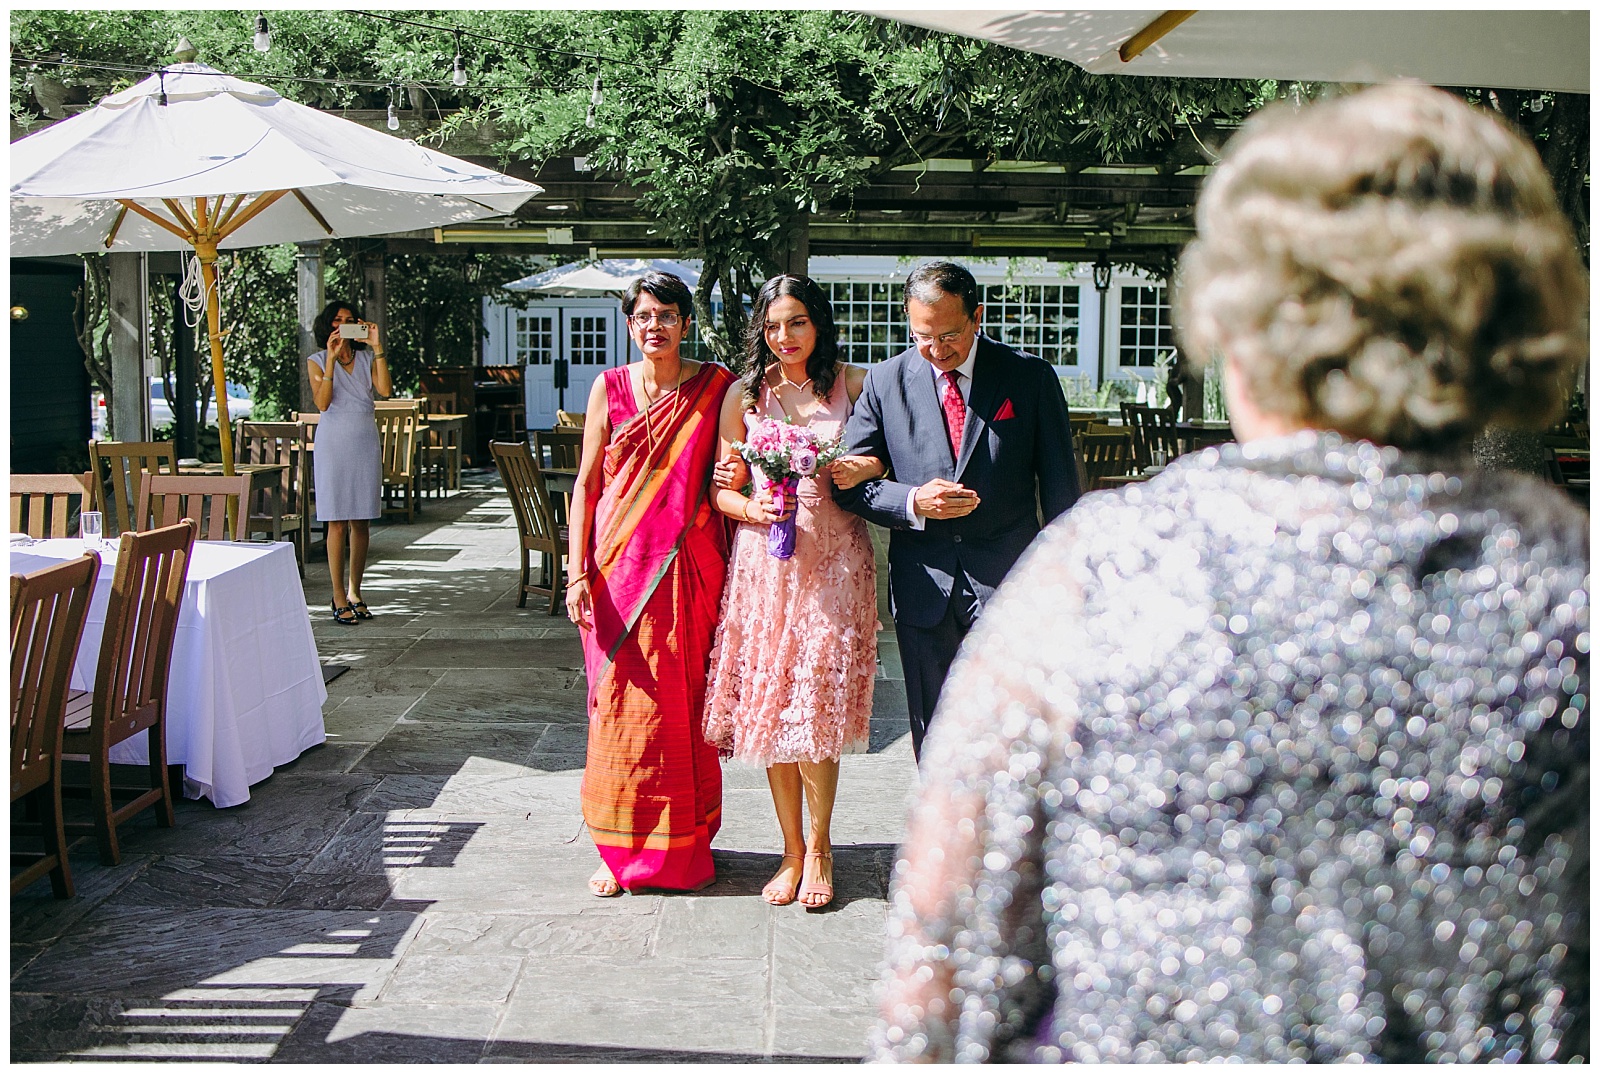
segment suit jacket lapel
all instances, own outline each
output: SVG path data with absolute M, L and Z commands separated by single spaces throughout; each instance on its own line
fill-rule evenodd
M 953 461 L 943 452 L 948 451 L 948 435 L 945 430 L 943 408 L 934 380 L 934 372 L 930 364 L 913 349 L 904 368 L 904 393 L 909 411 L 922 416 L 924 420 L 929 420 L 940 433 L 940 439 L 937 447 L 939 463 L 937 470 L 940 475 L 953 480 Z
M 986 354 L 987 340 L 980 337 L 973 367 L 972 385 L 968 397 L 968 405 L 960 456 L 955 468 L 956 481 L 960 477 L 987 427 L 986 415 L 993 413 L 993 399 L 999 390 L 999 373 L 993 360 Z

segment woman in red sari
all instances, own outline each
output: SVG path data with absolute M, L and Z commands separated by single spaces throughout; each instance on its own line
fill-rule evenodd
M 589 735 L 581 797 L 583 813 L 603 863 L 588 883 L 595 896 L 607 897 L 638 888 L 694 890 L 714 880 L 710 843 L 720 823 L 721 779 L 717 750 L 704 741 L 702 723 L 709 656 L 717 622 L 728 553 L 727 530 L 709 501 L 709 476 L 718 448 L 718 408 L 734 376 L 722 366 L 685 360 L 679 353 L 692 313 L 692 295 L 681 279 L 668 273 L 650 272 L 629 287 L 622 301 L 632 337 L 644 360 L 608 372 L 594 384 L 588 403 L 582 458 L 570 512 L 570 560 L 575 569 L 565 597 L 569 616 L 581 629 L 588 683 Z

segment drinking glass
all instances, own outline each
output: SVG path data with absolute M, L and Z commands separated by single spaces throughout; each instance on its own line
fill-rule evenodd
M 102 513 L 95 511 L 82 511 L 80 515 L 80 537 L 88 548 L 99 549 L 102 545 Z

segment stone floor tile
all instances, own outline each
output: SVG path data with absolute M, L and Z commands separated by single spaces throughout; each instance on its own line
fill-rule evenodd
M 765 960 L 650 959 L 647 968 L 614 960 L 556 958 L 528 960 L 487 1054 L 504 1054 L 513 1043 L 562 1043 L 758 1055 L 765 1052 L 766 966 Z
M 107 900 L 111 905 L 184 908 L 203 907 L 265 907 L 273 905 L 307 861 L 303 856 L 275 855 L 250 858 L 226 857 L 205 858 L 182 855 L 164 855 L 151 863 L 136 879 Z
M 387 774 L 365 795 L 354 804 L 356 809 L 363 812 L 381 812 L 431 807 L 453 776 L 442 774 L 421 775 L 415 774 Z
M 154 855 L 130 852 L 125 846 L 121 864 L 113 867 L 101 865 L 92 839 L 75 840 L 68 854 L 76 896 L 66 900 L 54 898 L 48 878 L 42 878 L 10 898 L 10 937 L 13 942 L 48 943 L 72 930 L 119 890 L 134 882 L 155 859 Z
M 379 910 L 393 899 L 393 888 L 387 876 L 382 874 L 367 874 L 345 875 L 305 872 L 296 876 L 273 903 L 274 908 L 291 909 L 355 910 Z
M 425 915 L 424 927 L 408 949 L 408 954 L 439 953 L 464 956 L 516 955 L 520 957 L 583 956 L 642 959 L 658 927 L 660 914 L 615 914 L 598 921 L 598 911 L 594 914 L 497 914 L 470 912 L 462 913 L 431 911 Z
M 576 636 L 569 638 L 547 638 L 536 644 L 519 641 L 467 640 L 439 639 L 415 646 L 396 662 L 396 667 L 449 669 L 462 668 L 581 668 L 583 664 L 581 647 Z
M 410 1004 L 357 1008 L 317 1003 L 311 1007 L 271 1058 L 282 1063 L 471 1063 L 482 1055 L 502 1012 L 499 1004 Z
M 204 846 L 206 856 L 313 855 L 320 849 L 353 811 L 355 805 L 379 780 L 371 773 L 338 774 L 326 773 L 298 776 L 284 773 L 252 788 L 252 800 L 239 806 L 219 810 L 206 803 L 194 803 L 179 815 L 175 828 L 146 827 L 127 829 L 124 846 L 141 852 L 185 853 Z
M 511 764 L 520 764 L 526 760 L 542 732 L 541 728 L 515 727 L 511 728 L 493 727 L 458 728 L 397 726 L 367 753 L 357 765 L 355 771 L 385 774 L 437 774 L 450 775 L 460 770 L 469 758 L 480 756 Z
M 475 953 L 469 956 L 431 953 L 414 953 L 409 948 L 377 997 L 381 1005 L 428 1003 L 442 1004 L 503 1003 L 508 999 L 525 962 L 521 956 Z
M 651 954 L 658 958 L 766 959 L 771 944 L 772 914 L 782 908 L 771 907 L 758 897 L 703 894 L 664 900 Z
M 31 963 L 13 982 L 13 991 L 81 995 L 160 995 L 173 989 L 214 984 L 269 986 L 312 984 L 378 985 L 408 939 L 417 915 L 399 912 L 270 910 L 226 908 L 184 909 L 111 908 L 82 923 Z
M 323 772 L 347 774 L 372 746 L 372 742 L 343 742 L 331 737 L 329 741 L 309 748 L 294 760 L 275 769 L 276 774 L 301 776 Z
M 801 1002 L 789 1004 L 778 998 L 774 1003 L 772 1049 L 775 1054 L 818 1061 L 827 1060 L 859 1063 L 867 1053 L 866 1038 L 876 1018 L 875 1008 L 868 1006 L 841 1008 L 818 1006 L 815 996 Z
M 121 1058 L 245 1060 L 268 1057 L 304 1013 L 306 1004 L 276 1001 L 240 1003 L 226 998 L 176 1002 L 168 998 L 101 997 L 14 994 L 12 998 L 12 1061 L 17 1061 L 19 1051 L 42 1060 Z

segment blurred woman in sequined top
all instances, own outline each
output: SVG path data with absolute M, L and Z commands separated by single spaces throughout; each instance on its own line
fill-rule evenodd
M 882 1018 L 871 1039 L 876 1058 L 936 1060 L 1543 1060 L 1587 1055 L 1588 520 L 1557 491 L 1518 474 L 1474 471 L 1467 445 L 1487 423 L 1540 429 L 1560 410 L 1562 386 L 1584 360 L 1587 291 L 1573 236 L 1532 147 L 1494 118 L 1430 88 L 1390 87 L 1251 120 L 1205 188 L 1181 274 L 1180 327 L 1190 356 L 1220 356 L 1238 444 L 1185 457 L 1147 484 L 1089 496 L 1044 534 L 1000 590 L 952 671 L 924 756 L 925 779 L 894 878 Z

